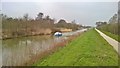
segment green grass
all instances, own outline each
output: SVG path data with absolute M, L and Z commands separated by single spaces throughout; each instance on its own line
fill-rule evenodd
M 114 34 L 106 31 L 101 31 L 110 37 L 120 42 L 120 36 Z
M 112 46 L 107 43 L 94 29 L 92 29 L 84 33 L 80 36 L 78 37 L 70 43 L 66 45 L 68 46 L 65 47 L 60 49 L 56 52 L 51 55 L 47 56 L 49 57 L 43 58 L 43 59 L 38 61 L 38 62 L 33 65 L 38 66 L 117 66 L 118 64 L 118 54 L 116 52 L 112 47 Z

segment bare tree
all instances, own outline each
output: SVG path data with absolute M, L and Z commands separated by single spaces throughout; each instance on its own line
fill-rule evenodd
M 26 22 L 28 20 L 28 16 L 30 16 L 26 13 L 23 17 L 23 18 Z
M 36 20 L 37 19 L 38 20 L 42 19 L 44 14 L 40 12 L 37 16 Z
M 70 22 L 74 24 L 75 22 L 75 20 L 72 20 L 74 21 Z
M 48 20 L 50 19 L 50 16 L 47 15 L 45 19 Z
M 57 22 L 60 23 L 67 23 L 64 19 L 61 19 Z

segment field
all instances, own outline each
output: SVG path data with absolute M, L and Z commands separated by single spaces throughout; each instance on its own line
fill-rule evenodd
M 74 40 L 72 41 L 64 47 L 59 49 L 59 50 L 52 54 L 47 57 L 46 57 L 34 64 L 36 67 L 36 65 L 39 66 L 117 66 L 118 64 L 118 55 L 114 49 L 113 50 L 112 46 L 107 43 L 94 29 L 91 29 L 89 30 L 78 37 Z

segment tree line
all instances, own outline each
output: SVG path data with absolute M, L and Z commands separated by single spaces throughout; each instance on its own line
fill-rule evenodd
M 41 13 L 38 13 L 36 18 L 34 19 L 30 18 L 29 15 L 30 14 L 26 14 L 21 18 L 16 18 L 8 17 L 7 15 L 1 14 L 0 15 L 2 18 L 2 32 L 3 38 L 6 37 L 11 37 L 26 36 L 31 35 L 32 32 L 40 32 L 37 34 L 43 34 L 44 32 L 44 30 L 49 29 L 53 31 L 55 31 L 56 28 L 68 28 L 73 30 L 77 30 L 81 28 L 82 26 L 83 25 L 79 25 L 74 22 L 75 23 L 71 22 L 70 23 L 66 22 L 66 20 L 62 19 L 61 19 L 56 23 L 55 24 L 55 19 L 50 18 L 50 16 L 48 15 L 44 17 L 44 14 L 40 12 Z
M 101 22 L 103 21 L 96 22 L 97 28 L 100 30 L 106 31 L 112 33 L 113 34 L 120 35 L 120 29 L 119 31 L 120 25 L 120 23 L 118 21 L 118 14 L 114 14 L 109 20 L 108 22 Z

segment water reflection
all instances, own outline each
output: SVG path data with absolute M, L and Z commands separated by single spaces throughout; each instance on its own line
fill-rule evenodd
M 3 60 L 3 65 L 11 66 L 12 64 L 12 66 L 15 65 L 21 65 L 25 62 L 31 59 L 32 57 L 33 56 L 34 56 L 40 53 L 46 51 L 44 50 L 48 50 L 50 46 L 54 45 L 54 41 L 56 44 L 56 42 L 60 42 L 61 40 L 60 38 L 56 38 L 49 36 L 32 36 L 34 37 L 19 38 L 4 40 L 3 43 L 3 49 L 2 47 L 3 51 L 3 55 L 2 53 L 3 58 L 4 62 Z

